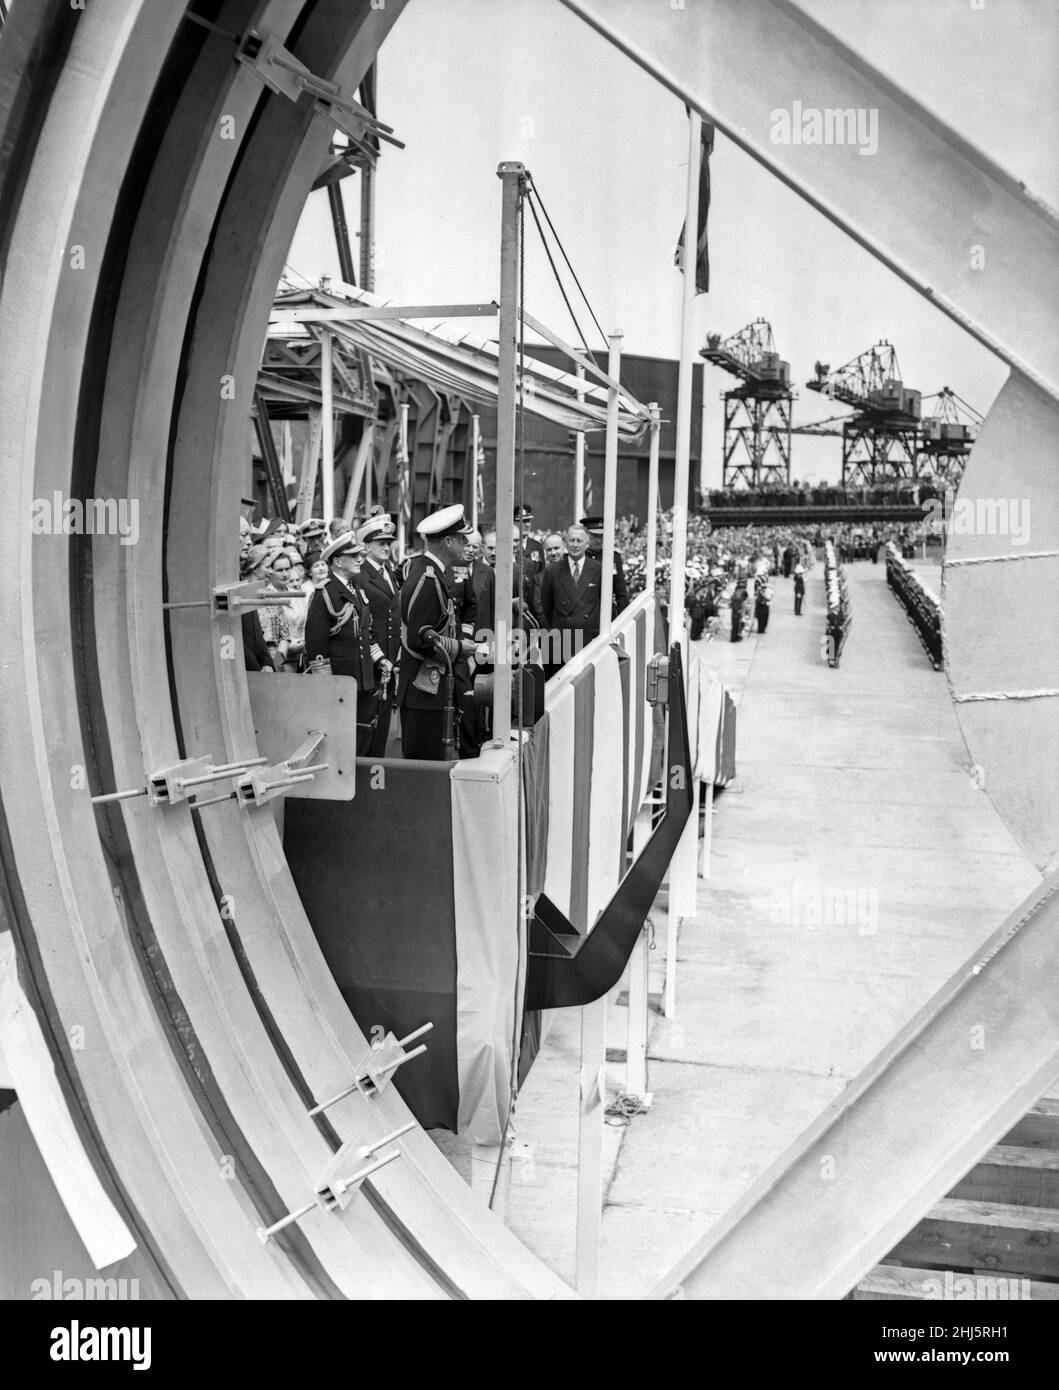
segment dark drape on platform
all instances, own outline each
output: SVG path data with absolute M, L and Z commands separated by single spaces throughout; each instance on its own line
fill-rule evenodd
M 397 1070 L 394 1084 L 423 1127 L 456 1130 L 459 1099 L 456 1042 L 456 947 L 452 860 L 452 821 L 449 764 L 392 760 L 358 761 L 356 798 L 348 802 L 290 799 L 286 806 L 284 846 L 298 892 L 335 980 L 366 1038 L 378 1024 L 400 1038 L 430 1020 L 435 1026 L 426 1038 L 427 1052 Z M 371 788 L 380 768 L 386 790 Z

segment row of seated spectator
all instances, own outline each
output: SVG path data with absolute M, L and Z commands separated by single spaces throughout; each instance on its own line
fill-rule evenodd
M 943 670 L 942 614 L 939 601 L 925 587 L 893 543 L 886 546 L 886 575 L 888 585 L 904 609 L 909 620 L 916 629 L 935 670 Z
M 828 665 L 833 668 L 839 668 L 841 655 L 851 626 L 851 608 L 848 587 L 834 543 L 829 538 L 824 545 L 824 569 L 827 610 L 825 640 Z

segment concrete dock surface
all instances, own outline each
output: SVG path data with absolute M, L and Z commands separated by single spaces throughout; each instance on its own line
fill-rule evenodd
M 714 801 L 709 876 L 700 880 L 697 915 L 680 922 L 675 1017 L 661 1016 L 667 923 L 664 892 L 652 917 L 649 1111 L 626 1120 L 612 1115 L 603 1136 L 605 1177 L 599 1297 L 642 1298 L 759 1174 L 778 1157 L 1040 880 L 984 794 L 990 770 L 973 767 L 955 721 L 944 675 L 934 671 L 902 609 L 886 586 L 884 565 L 847 564 L 854 623 L 837 670 L 822 656 L 825 610 L 822 565 L 808 573 L 802 616 L 793 613 L 792 582 L 777 577 L 768 631 L 733 644 L 726 633 L 694 647 L 725 682 L 738 704 L 737 777 Z M 534 1252 L 572 1284 L 575 1277 L 579 1056 L 579 1010 L 555 1012 L 545 1044 L 518 1099 L 507 1223 Z M 624 982 L 608 1000 L 608 1103 L 625 1090 L 626 999 Z M 444 1146 L 462 1170 L 467 1158 L 456 1141 Z

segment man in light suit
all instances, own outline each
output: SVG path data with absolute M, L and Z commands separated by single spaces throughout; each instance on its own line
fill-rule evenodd
M 602 569 L 600 562 L 587 554 L 589 534 L 582 525 L 572 525 L 566 533 L 567 556 L 545 569 L 541 585 L 541 604 L 545 629 L 553 635 L 551 656 L 558 661 L 545 668 L 550 677 L 568 657 L 595 638 L 599 634 Z M 561 655 L 557 645 L 562 642 Z

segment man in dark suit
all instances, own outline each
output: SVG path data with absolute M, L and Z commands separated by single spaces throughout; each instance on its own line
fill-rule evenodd
M 374 636 L 393 670 L 398 664 L 401 649 L 400 586 L 395 579 L 390 564 L 395 529 L 392 519 L 385 513 L 369 519 L 357 533 L 357 538 L 367 549 L 359 580 L 371 607 Z M 392 712 L 393 680 L 379 689 L 377 722 L 370 750 L 370 757 L 385 757 Z
M 462 505 L 456 504 L 427 516 L 417 529 L 426 547 L 407 561 L 401 595 L 402 649 L 397 699 L 401 710 L 403 752 L 406 759 L 442 761 L 445 757 L 444 735 L 447 667 L 451 662 L 455 678 L 454 709 L 458 710 L 461 691 L 470 687 L 466 659 L 475 653 L 474 641 L 460 636 L 450 586 L 452 568 L 466 564 L 466 539 L 470 531 Z
M 629 599 L 622 556 L 615 545 L 614 555 L 612 599 L 612 618 L 622 612 L 629 605 Z M 589 532 L 589 554 L 596 560 L 601 562 L 603 543 L 604 517 L 593 516 L 581 519 L 581 525 Z
M 572 655 L 599 634 L 602 569 L 600 562 L 587 554 L 590 535 L 582 525 L 572 525 L 566 533 L 567 556 L 546 568 L 541 585 L 541 602 L 544 624 L 551 646 L 552 661 L 546 669 L 549 677 Z
M 476 531 L 468 537 L 467 553 L 470 584 L 474 597 L 476 609 L 476 631 L 486 630 L 492 631 L 494 627 L 495 593 L 495 572 L 493 566 L 482 557 L 482 534 Z
M 378 703 L 377 688 L 388 682 L 393 669 L 392 664 L 373 635 L 372 608 L 359 579 L 366 549 L 352 533 L 345 533 L 324 548 L 322 559 L 331 566 L 332 577 L 323 587 L 315 591 L 310 602 L 305 627 L 305 654 L 310 672 L 315 664 L 329 663 L 332 675 L 352 675 L 357 680 L 357 756 L 368 756 L 373 744 Z

